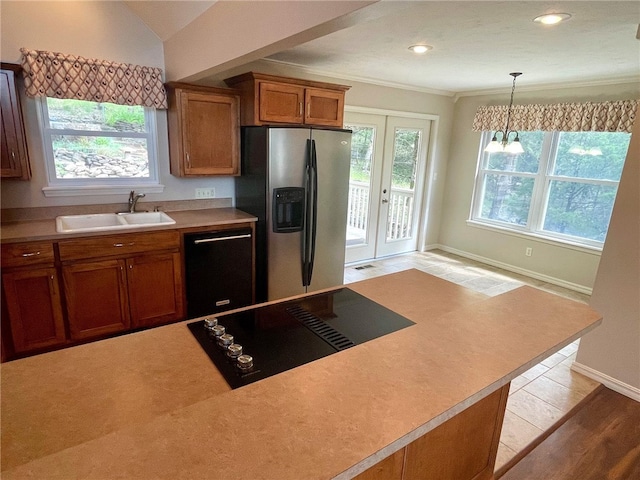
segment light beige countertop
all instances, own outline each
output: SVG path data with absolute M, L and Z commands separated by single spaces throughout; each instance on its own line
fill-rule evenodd
M 256 217 L 234 208 L 229 207 L 192 210 L 172 211 L 165 212 L 177 222 L 172 224 L 150 227 L 139 227 L 131 229 L 94 232 L 60 233 L 56 231 L 55 219 L 20 221 L 2 223 L 0 232 L 3 243 L 12 243 L 30 241 L 52 240 L 54 241 L 82 237 L 126 234 L 140 232 L 213 226 L 256 221 Z
M 6 363 L 0 367 L 2 386 L 2 479 L 92 479 L 273 479 L 284 480 L 349 478 L 381 460 L 447 420 L 599 324 L 601 316 L 586 305 L 525 286 L 491 299 L 415 269 L 352 284 L 347 286 L 417 323 L 407 328 L 235 390 L 231 391 L 183 322 Z

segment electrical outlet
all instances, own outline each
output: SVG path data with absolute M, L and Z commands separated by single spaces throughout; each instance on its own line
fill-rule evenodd
M 533 256 L 532 255 L 532 249 L 531 247 L 527 247 L 525 251 L 525 255 L 529 257 Z
M 195 198 L 198 199 L 211 198 L 215 198 L 215 188 L 211 187 L 212 188 L 196 188 L 195 191 Z

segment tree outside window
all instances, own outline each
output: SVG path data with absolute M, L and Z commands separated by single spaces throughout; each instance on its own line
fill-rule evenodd
M 601 246 L 605 239 L 616 193 L 631 134 L 616 132 L 520 132 L 520 137 L 525 153 L 520 155 L 504 153 L 481 153 L 472 214 L 472 220 L 524 232 L 530 232 L 567 242 L 596 246 Z M 483 146 L 489 141 L 494 132 L 483 132 Z

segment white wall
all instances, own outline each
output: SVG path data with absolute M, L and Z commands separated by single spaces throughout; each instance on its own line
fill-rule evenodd
M 142 21 L 120 2 L 15 2 L 3 0 L 0 4 L 1 21 L 0 38 L 0 55 L 3 62 L 20 63 L 20 47 L 73 54 L 89 57 L 164 68 L 164 56 L 162 42 Z M 25 125 L 33 177 L 31 181 L 2 180 L 1 199 L 3 208 L 111 203 L 127 200 L 121 196 L 60 197 L 45 198 L 41 190 L 46 184 L 42 145 L 36 110 L 36 101 L 22 96 Z M 191 199 L 195 197 L 195 187 L 215 187 L 217 198 L 232 198 L 234 194 L 232 177 L 181 179 L 170 175 L 169 166 L 166 111 L 158 111 L 157 115 L 160 182 L 166 186 L 163 194 L 148 194 L 144 201 L 157 201 Z
M 622 175 L 610 225 L 592 295 L 590 305 L 603 315 L 603 324 L 581 339 L 575 368 L 616 390 L 640 401 L 640 121 L 636 118 L 630 146 Z
M 478 157 L 481 132 L 471 131 L 472 121 L 479 105 L 509 104 L 510 91 L 502 94 L 462 97 L 456 102 L 448 163 L 439 243 L 451 249 L 513 267 L 522 271 L 532 272 L 540 278 L 588 292 L 592 288 L 600 257 L 598 252 L 569 248 L 531 238 L 524 238 L 470 226 L 466 222 L 469 217 Z M 514 104 L 535 103 L 582 102 L 596 102 L 637 98 L 640 94 L 640 83 L 609 85 L 530 91 L 516 87 Z M 528 247 L 533 248 L 533 255 L 527 258 L 524 251 Z

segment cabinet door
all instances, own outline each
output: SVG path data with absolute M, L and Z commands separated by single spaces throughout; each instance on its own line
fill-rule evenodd
M 127 260 L 127 279 L 129 291 L 129 299 L 132 327 L 139 327 L 155 325 L 182 319 L 184 314 L 182 286 L 181 262 L 179 253 L 167 253 L 135 257 Z
M 267 123 L 303 124 L 303 103 L 305 96 L 305 88 L 301 86 L 267 82 L 259 82 L 259 121 Z
M 31 269 L 2 274 L 2 280 L 5 304 L 11 331 L 15 352 L 26 352 L 35 349 L 63 344 L 65 340 L 65 334 L 58 282 L 55 268 L 45 268 Z
M 344 92 L 340 92 L 313 88 L 307 88 L 305 91 L 305 124 L 329 126 L 343 128 L 344 99 Z
M 15 75 L 13 71 L 2 69 L 0 73 L 0 109 L 2 138 L 0 147 L 1 153 L 1 164 L 0 175 L 4 178 L 13 178 L 26 180 L 30 179 L 30 174 L 21 108 L 15 84 Z
M 403 480 L 455 479 L 466 480 L 492 480 L 509 388 L 507 384 L 413 442 L 406 447 Z
M 237 97 L 197 92 L 181 91 L 182 142 L 184 151 L 184 175 L 239 175 L 239 143 L 240 139 L 239 116 L 239 102 Z
M 75 340 L 88 338 L 129 329 L 130 321 L 126 283 L 125 260 L 105 260 L 94 262 L 80 263 L 63 266 L 63 275 L 71 338 Z

